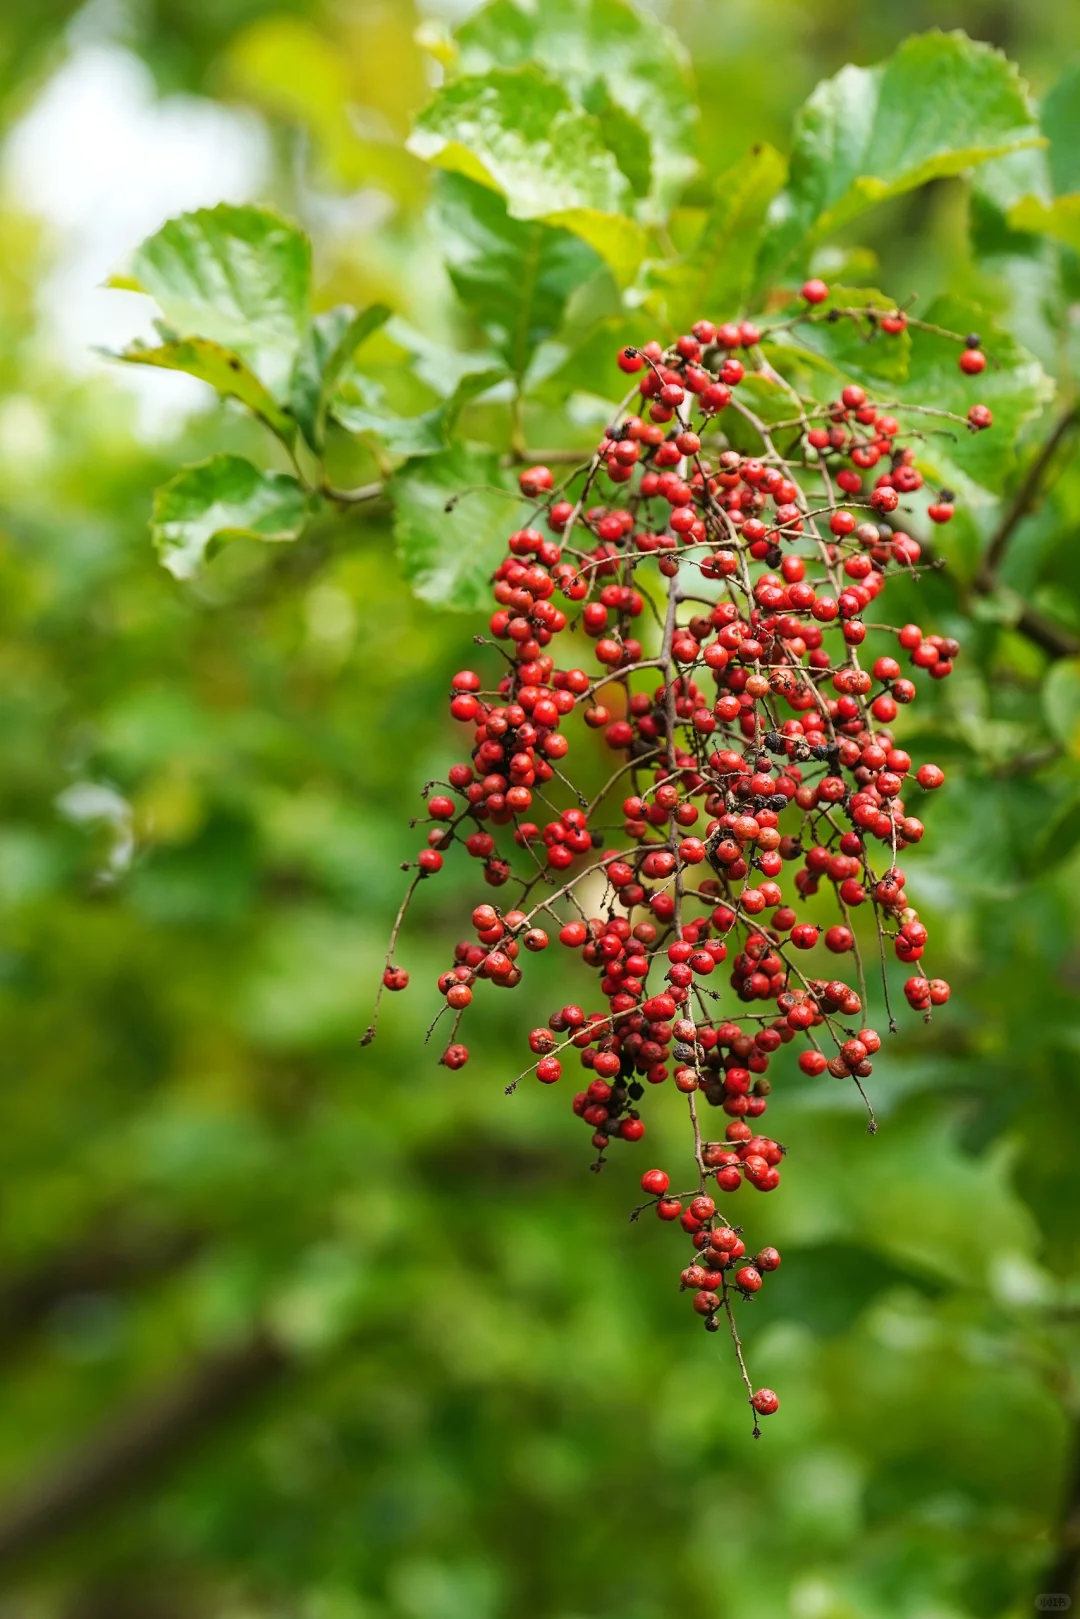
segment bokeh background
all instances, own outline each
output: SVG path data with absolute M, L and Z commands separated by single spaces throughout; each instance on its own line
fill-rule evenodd
M 0 1616 L 14 1619 L 980 1619 L 1033 1614 L 1038 1593 L 1071 1591 L 1080 1539 L 1077 1355 L 1080 1267 L 1076 813 L 1048 830 L 1046 794 L 1030 778 L 1068 748 L 1078 675 L 1056 672 L 1047 708 L 1045 653 L 941 577 L 925 585 L 926 620 L 965 637 L 965 658 L 921 751 L 956 772 L 910 872 L 956 993 L 929 1030 L 911 1025 L 875 1068 L 880 1136 L 828 1084 L 790 1083 L 774 1111 L 793 1158 L 781 1191 L 749 1212 L 786 1253 L 783 1274 L 745 1317 L 755 1381 L 781 1390 L 783 1411 L 753 1445 L 727 1342 L 701 1333 L 677 1293 L 671 1232 L 627 1223 L 639 1157 L 592 1177 L 562 1094 L 502 1091 L 533 1016 L 515 995 L 482 1006 L 469 1067 L 451 1076 L 420 1045 L 423 996 L 392 997 L 378 1043 L 359 1050 L 423 782 L 456 755 L 441 701 L 473 626 L 415 603 L 398 575 L 384 518 L 325 523 L 293 549 L 235 547 L 195 586 L 162 571 L 146 538 L 150 492 L 182 459 L 251 446 L 253 430 L 184 378 L 121 373 L 92 352 L 148 326 L 142 300 L 100 283 L 166 214 L 223 198 L 273 200 L 312 232 L 323 300 L 383 298 L 435 339 L 453 335 L 448 287 L 423 221 L 428 174 L 401 143 L 433 80 L 416 28 L 453 25 L 468 4 L 416 12 L 408 1 L 4 0 L 0 8 L 0 1051 Z M 791 114 L 820 76 L 885 55 L 913 28 L 957 25 L 1008 50 L 1039 95 L 1080 52 L 1077 0 L 674 0 L 662 13 L 691 51 L 703 107 L 701 162 L 715 174 L 761 137 L 786 149 Z M 864 231 L 884 286 L 924 297 L 970 284 L 967 190 L 949 180 L 876 213 Z M 1004 568 L 1011 589 L 1078 629 L 1080 485 L 1063 462 L 1050 495 L 1018 532 Z M 440 966 L 467 888 L 449 876 L 408 929 L 399 955 L 422 985 Z

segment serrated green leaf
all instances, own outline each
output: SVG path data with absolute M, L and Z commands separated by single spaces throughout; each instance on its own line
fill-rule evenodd
M 1059 195 L 1080 191 L 1080 63 L 1074 62 L 1044 97 L 1040 109 L 1040 125 L 1050 144 L 1047 156 L 1050 177 L 1054 192 Z
M 946 175 L 954 175 L 989 158 L 1041 141 L 1017 69 L 1000 53 L 959 33 L 932 32 L 908 38 L 888 61 L 871 68 L 848 67 L 818 86 L 797 117 L 789 183 L 774 201 L 759 255 L 758 280 L 760 287 L 802 268 L 814 244 L 879 202 Z
M 462 70 L 468 74 L 538 64 L 589 111 L 602 113 L 603 100 L 625 111 L 649 138 L 653 196 L 661 208 L 667 209 L 694 168 L 693 143 L 697 116 L 686 53 L 674 34 L 624 0 L 543 0 L 543 4 L 527 7 L 512 0 L 492 0 L 456 32 Z M 619 152 L 618 140 L 612 140 L 612 150 Z
M 536 221 L 512 218 L 499 194 L 458 174 L 445 173 L 436 177 L 431 216 L 450 276 L 460 300 L 516 376 L 522 377 L 538 344 L 555 333 L 561 323 L 570 294 L 601 268 L 602 259 L 576 235 Z
M 643 233 L 627 212 L 632 201 L 630 185 L 604 141 L 598 120 L 575 106 L 564 90 L 533 67 L 462 78 L 442 87 L 419 117 L 408 145 L 418 156 L 502 193 L 511 217 L 564 226 L 593 245 L 624 280 L 632 274 L 643 253 Z
M 344 305 L 315 316 L 310 323 L 294 362 L 289 393 L 291 409 L 310 447 L 319 454 L 323 446 L 328 405 L 345 368 L 362 342 L 389 319 L 391 312 L 388 306 L 376 303 L 359 313 L 350 306 Z
M 354 433 L 374 435 L 392 454 L 413 457 L 434 455 L 447 448 L 461 410 L 472 400 L 504 380 L 506 372 L 500 369 L 470 374 L 462 378 L 451 395 L 430 410 L 413 417 L 400 417 L 386 406 L 382 388 L 357 374 L 344 383 L 340 396 L 331 404 L 331 413 L 341 426 Z
M 827 320 L 830 310 L 866 309 L 884 313 L 896 306 L 877 289 L 833 286 L 828 300 L 814 310 L 814 319 L 787 330 L 779 330 L 767 339 L 765 351 L 782 350 L 785 370 L 793 359 L 800 360 L 803 368 L 833 378 L 880 386 L 897 387 L 908 378 L 912 341 L 907 331 L 896 334 L 883 333 L 876 322 L 864 317 Z M 829 383 L 830 392 L 835 392 L 835 384 Z M 781 318 L 795 311 L 782 312 Z
M 507 537 L 521 524 L 522 508 L 513 475 L 500 466 L 498 456 L 457 445 L 431 458 L 409 462 L 394 475 L 388 489 L 394 505 L 394 532 L 402 568 L 416 595 L 430 604 L 460 611 L 478 611 L 490 601 L 490 578 L 505 550 Z
M 990 360 L 984 373 L 973 379 L 961 372 L 958 363 L 959 347 L 955 341 L 923 331 L 913 333 L 908 381 L 897 389 L 897 397 L 916 405 L 931 404 L 965 418 L 971 405 L 977 402 L 990 406 L 995 421 L 991 429 L 977 434 L 958 424 L 925 422 L 925 439 L 919 447 L 919 463 L 939 484 L 953 488 L 966 503 L 983 504 L 1002 490 L 1016 463 L 1015 444 L 1022 428 L 1053 395 L 1053 384 L 1035 358 L 976 306 L 958 298 L 937 299 L 924 313 L 926 321 L 957 333 L 979 332 Z
M 210 548 L 227 540 L 245 536 L 268 541 L 288 541 L 296 538 L 314 508 L 298 481 L 288 474 L 266 474 L 243 457 L 220 453 L 203 462 L 183 469 L 155 492 L 151 525 L 152 538 L 164 566 L 178 579 L 191 579 L 199 570 Z
M 645 306 L 673 332 L 685 331 L 697 318 L 726 319 L 741 312 L 747 298 L 754 265 L 758 236 L 770 203 L 783 181 L 787 169 L 781 154 L 766 143 L 753 148 L 745 160 L 729 169 L 716 183 L 715 198 L 693 248 L 680 258 L 648 264 L 644 268 Z
M 284 441 L 291 442 L 295 435 L 295 422 L 254 374 L 238 354 L 207 338 L 180 339 L 155 347 L 134 345 L 112 356 L 124 362 L 183 372 L 208 383 L 223 397 L 233 397 L 250 410 Z
M 299 229 L 274 212 L 254 207 L 223 204 L 174 217 L 136 249 L 128 281 L 154 298 L 170 326 L 182 337 L 204 337 L 236 351 L 278 398 L 285 398 L 291 367 L 307 322 L 310 285 L 310 242 Z
M 1051 731 L 1074 757 L 1080 758 L 1080 658 L 1062 659 L 1053 664 L 1043 684 L 1042 692 L 1043 710 Z

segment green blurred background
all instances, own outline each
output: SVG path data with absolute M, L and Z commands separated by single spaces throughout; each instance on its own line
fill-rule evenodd
M 359 1050 L 423 782 L 457 753 L 441 700 L 474 626 L 415 603 L 398 577 L 382 518 L 326 523 L 293 549 L 234 546 L 196 586 L 178 585 L 156 562 L 145 532 L 151 489 L 185 457 L 252 446 L 254 429 L 177 378 L 120 375 L 90 352 L 146 321 L 139 299 L 98 285 L 165 214 L 225 197 L 276 201 L 312 232 L 322 299 L 386 299 L 433 338 L 453 331 L 448 288 L 422 221 L 428 173 L 400 144 L 433 79 L 416 26 L 461 19 L 468 4 L 418 15 L 406 1 L 129 0 L 0 5 L 0 748 L 0 1041 L 6 1073 L 0 1117 L 0 1617 L 31 1619 L 975 1619 L 1025 1615 L 1075 1577 L 1080 1514 L 1077 1473 L 1080 1216 L 1075 823 L 1055 853 L 1041 774 L 1058 768 L 1080 673 L 1058 664 L 1047 709 L 1044 653 L 940 577 L 924 586 L 925 620 L 965 639 L 965 659 L 921 752 L 955 771 L 908 883 L 938 933 L 955 998 L 927 1031 L 910 1021 L 874 1076 L 880 1135 L 826 1084 L 790 1080 L 776 1095 L 774 1129 L 793 1151 L 782 1189 L 747 1214 L 785 1252 L 785 1270 L 745 1319 L 754 1382 L 779 1388 L 784 1409 L 753 1445 L 728 1344 L 701 1332 L 677 1292 L 671 1232 L 627 1223 L 639 1157 L 591 1177 L 565 1096 L 529 1087 L 502 1097 L 533 1013 L 515 996 L 480 1009 L 469 1067 L 451 1076 L 419 1044 L 423 995 L 392 998 L 376 1045 Z M 786 149 L 791 114 L 821 75 L 887 54 L 910 29 L 955 25 L 1008 49 L 1039 95 L 1080 52 L 1077 0 L 844 0 L 675 0 L 663 13 L 691 51 L 703 109 L 701 161 L 712 174 L 763 137 Z M 949 180 L 878 212 L 864 232 L 894 293 L 927 296 L 969 281 L 966 188 Z M 1008 553 L 1007 584 L 1078 629 L 1080 478 L 1065 468 Z M 452 877 L 429 894 L 399 952 L 421 987 L 439 969 L 469 888 Z M 675 1111 L 655 1156 L 680 1149 Z

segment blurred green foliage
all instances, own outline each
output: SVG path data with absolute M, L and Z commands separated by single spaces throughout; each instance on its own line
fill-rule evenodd
M 740 238 L 714 182 L 760 138 L 788 152 L 791 116 L 819 77 L 887 55 L 912 27 L 957 26 L 1006 47 L 1042 95 L 1052 154 L 1021 153 L 893 199 L 820 249 L 822 268 L 921 299 L 975 297 L 1037 353 L 1059 393 L 995 471 L 944 547 L 949 565 L 896 604 L 964 642 L 962 663 L 908 730 L 951 774 L 910 871 L 955 995 L 929 1028 L 909 1024 L 874 1071 L 879 1136 L 829 1083 L 787 1080 L 774 1108 L 792 1168 L 768 1204 L 768 1235 L 786 1254 L 779 1283 L 744 1316 L 755 1380 L 781 1388 L 784 1410 L 754 1447 L 726 1346 L 696 1330 L 674 1286 L 670 1233 L 626 1222 L 635 1177 L 626 1160 L 588 1176 L 565 1098 L 528 1087 L 506 1100 L 526 1013 L 515 996 L 481 1009 L 471 1065 L 450 1075 L 421 1047 L 416 1008 L 456 934 L 466 874 L 429 886 L 402 946 L 419 994 L 390 1000 L 377 1044 L 358 1049 L 400 886 L 417 786 L 456 751 L 441 701 L 472 624 L 413 597 L 395 562 L 389 511 L 321 515 L 293 547 L 237 539 L 188 584 L 162 570 L 146 535 L 152 494 L 182 463 L 226 454 L 270 465 L 263 432 L 229 404 L 207 406 L 167 445 L 141 436 L 122 380 L 65 367 L 42 339 L 36 295 L 55 251 L 23 203 L 0 212 L 0 709 L 2 713 L 0 1010 L 7 1076 L 0 1148 L 0 1348 L 5 1368 L 0 1466 L 0 1616 L 13 1619 L 661 1619 L 676 1612 L 756 1619 L 1016 1619 L 1076 1575 L 1080 1254 L 1077 899 L 1080 832 L 1080 477 L 1067 436 L 988 582 L 979 571 L 1002 516 L 1072 396 L 1070 355 L 1077 260 L 1044 218 L 1077 190 L 1076 4 L 833 4 L 676 0 L 667 17 L 691 59 L 702 115 L 688 147 L 702 162 L 668 225 L 676 246 L 710 222 Z M 355 410 L 434 413 L 468 372 L 520 367 L 452 216 L 474 176 L 432 178 L 403 142 L 434 81 L 409 4 L 134 4 L 97 25 L 145 56 L 160 83 L 248 105 L 269 120 L 278 161 L 271 194 L 315 239 L 315 306 L 393 307 L 343 391 Z M 527 351 L 550 344 L 524 424 L 533 443 L 587 442 L 597 421 L 591 382 L 624 317 L 606 270 L 565 303 L 555 254 L 550 303 Z M 14 119 L 71 46 L 60 30 L 72 7 L 9 7 L 4 17 L 6 117 Z M 415 437 L 356 446 L 334 430 L 327 459 L 336 479 L 362 478 L 415 449 Z M 501 449 L 510 431 L 505 399 L 468 403 L 469 436 Z M 617 79 L 600 111 L 624 153 L 656 104 L 619 105 Z M 353 194 L 379 198 L 378 229 L 342 230 L 332 205 Z M 519 225 L 487 195 L 489 225 L 512 262 Z M 653 229 L 656 197 L 632 185 L 635 230 Z M 658 268 L 652 300 L 685 292 Z M 462 49 L 488 51 L 484 26 L 471 24 Z M 429 17 L 423 33 L 438 57 L 450 48 Z

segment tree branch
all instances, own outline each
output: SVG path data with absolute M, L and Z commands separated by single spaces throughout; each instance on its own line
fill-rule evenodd
M 0 1292 L 0 1356 L 10 1355 L 28 1334 L 39 1328 L 57 1306 L 74 1295 L 114 1291 L 166 1273 L 183 1264 L 197 1252 L 205 1240 L 203 1233 L 194 1229 L 168 1230 L 135 1229 L 125 1231 L 112 1222 L 83 1244 L 47 1256 L 38 1268 L 12 1277 Z
M 1072 1451 L 1068 1463 L 1055 1562 L 1041 1578 L 1041 1594 L 1065 1595 L 1074 1599 L 1080 1597 L 1080 1433 L 1074 1430 Z
M 237 1346 L 202 1359 L 167 1388 L 137 1400 L 107 1422 L 103 1429 L 76 1447 L 0 1509 L 0 1568 L 6 1568 L 155 1479 L 226 1417 L 232 1416 L 291 1369 L 293 1362 L 287 1350 L 261 1328 Z
M 1042 648 L 1051 658 L 1066 658 L 1080 654 L 1080 638 L 1061 628 L 1036 610 L 1025 606 L 1012 626 L 1027 638 Z M 989 590 L 978 588 L 979 594 L 989 594 Z
M 1053 432 L 1031 464 L 1012 501 L 1004 513 L 983 557 L 980 569 L 980 578 L 986 581 L 986 590 L 996 587 L 996 572 L 1015 529 L 1033 507 L 1039 495 L 1044 478 L 1059 447 L 1080 418 L 1080 406 L 1074 404 L 1060 418 Z
M 972 585 L 973 592 L 982 596 L 993 595 L 999 588 L 998 569 L 1015 530 L 1036 504 L 1047 473 L 1060 446 L 1080 419 L 1080 405 L 1073 405 L 1062 415 L 1050 437 L 1032 462 L 990 541 Z M 1024 605 L 1012 626 L 1053 658 L 1073 656 L 1080 652 L 1080 639 L 1029 605 Z

